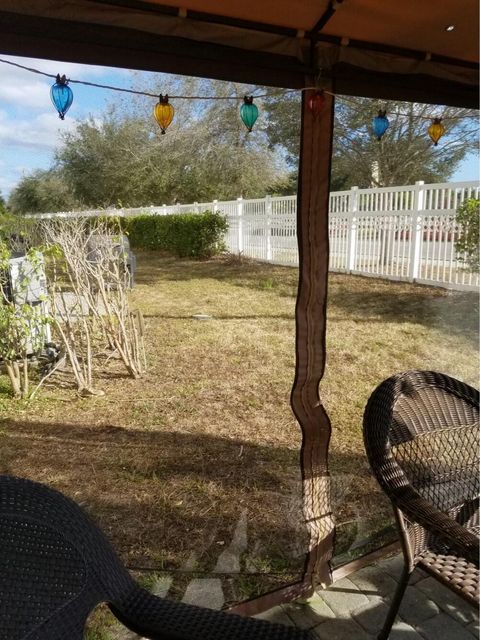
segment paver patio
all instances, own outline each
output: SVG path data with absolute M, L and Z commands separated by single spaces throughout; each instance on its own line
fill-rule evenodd
M 312 630 L 313 634 L 322 640 L 374 640 L 381 629 L 404 561 L 400 555 L 364 568 L 334 583 L 329 589 L 319 591 L 305 604 L 296 603 L 279 606 L 257 617 Z M 479 637 L 478 616 L 475 610 L 433 578 L 417 570 L 412 577 L 401 606 L 399 615 L 388 640 L 471 640 Z
M 278 606 L 255 617 L 311 630 L 313 638 L 317 637 L 321 640 L 374 640 L 381 629 L 403 565 L 403 559 L 399 555 L 364 568 L 334 583 L 329 589 L 319 591 L 306 603 L 295 603 Z M 479 618 L 475 610 L 433 578 L 419 570 L 414 573 L 402 603 L 399 615 L 388 640 L 471 640 L 479 637 Z M 194 604 L 218 608 L 218 594 L 214 584 L 215 578 L 198 579 L 186 592 L 184 600 Z M 112 640 L 139 640 L 138 635 L 119 630 L 110 632 Z

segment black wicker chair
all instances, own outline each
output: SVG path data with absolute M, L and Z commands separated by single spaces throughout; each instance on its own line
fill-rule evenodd
M 179 603 L 156 597 L 140 587 L 130 576 L 101 532 L 75 503 L 61 494 L 43 485 L 8 476 L 0 476 L 0 640 L 80 640 L 83 636 L 88 615 L 99 602 L 107 602 L 115 616 L 128 628 L 146 638 L 157 640 L 242 640 L 246 639 L 305 640 L 309 637 L 305 632 L 281 625 Z
M 388 638 L 411 574 L 419 566 L 472 604 L 478 603 L 479 573 L 479 500 L 478 448 L 479 444 L 479 394 L 477 390 L 446 375 L 427 371 L 410 371 L 390 378 L 378 386 L 369 399 L 364 416 L 364 440 L 369 462 L 381 486 L 392 501 L 402 544 L 405 566 L 384 627 L 378 638 L 384 640 Z

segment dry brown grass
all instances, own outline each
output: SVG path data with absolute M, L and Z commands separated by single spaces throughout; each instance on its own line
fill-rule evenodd
M 129 565 L 167 570 L 211 572 L 219 554 L 228 544 L 242 511 L 248 514 L 248 548 L 243 558 L 244 569 L 272 574 L 260 587 L 269 587 L 300 572 L 305 538 L 300 522 L 300 491 L 298 465 L 300 432 L 288 405 L 294 370 L 294 306 L 298 271 L 294 269 L 222 258 L 205 262 L 182 261 L 145 252 L 138 256 L 139 272 L 133 299 L 146 318 L 149 371 L 142 381 L 127 379 L 111 363 L 95 384 L 106 392 L 106 397 L 82 399 L 67 385 L 60 388 L 55 377 L 30 406 L 16 403 L 0 392 L 3 417 L 0 427 L 0 472 L 25 476 L 51 484 L 75 498 L 95 516 Z M 333 423 L 331 463 L 338 521 L 355 523 L 339 527 L 340 550 L 343 554 L 352 543 L 360 545 L 388 521 L 388 510 L 367 470 L 361 435 L 361 416 L 368 396 L 377 383 L 394 372 L 411 368 L 434 368 L 471 382 L 476 378 L 477 296 L 424 287 L 333 274 L 330 279 L 327 374 L 321 392 Z M 228 599 L 235 600 L 259 590 L 258 582 L 246 573 L 229 586 Z M 191 318 L 198 313 L 212 315 L 211 320 L 201 321 Z M 179 573 L 176 590 L 181 595 L 184 574 Z

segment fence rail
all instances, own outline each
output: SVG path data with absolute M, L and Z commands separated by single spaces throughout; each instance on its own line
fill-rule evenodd
M 397 187 L 366 189 L 353 188 L 349 190 L 331 193 L 329 206 L 330 264 L 331 271 L 410 281 L 458 289 L 477 289 L 480 283 L 479 274 L 469 270 L 464 256 L 458 254 L 454 245 L 462 230 L 455 220 L 456 209 L 467 198 L 480 196 L 480 182 L 466 182 L 439 184 L 425 184 L 420 181 L 413 185 Z M 296 234 L 296 196 L 274 197 L 268 196 L 260 199 L 220 201 L 123 209 L 45 214 L 41 217 L 114 215 L 131 216 L 142 214 L 161 215 L 211 210 L 223 213 L 229 221 L 226 243 L 229 251 L 257 259 L 283 265 L 299 265 Z

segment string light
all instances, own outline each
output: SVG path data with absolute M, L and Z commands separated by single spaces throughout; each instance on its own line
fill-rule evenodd
M 169 102 L 169 96 L 160 94 L 159 98 L 159 102 L 155 105 L 154 110 L 154 116 L 161 129 L 161 133 L 165 135 L 166 130 L 173 120 L 174 114 L 174 110 L 173 106 Z
M 257 106 L 253 102 L 253 96 L 244 96 L 244 102 L 240 108 L 240 116 L 247 129 L 250 133 L 258 117 L 258 110 Z
M 441 118 L 434 118 L 431 125 L 428 128 L 428 133 L 435 146 L 437 146 L 440 139 L 445 133 L 445 128 L 443 124 Z
M 146 91 L 91 82 L 82 80 L 66 79 L 65 75 L 61 76 L 48 73 L 7 60 L 0 58 L 0 63 L 10 65 L 32 73 L 55 79 L 55 83 L 51 89 L 51 98 L 62 120 L 73 102 L 73 93 L 68 84 L 75 84 L 154 98 L 158 100 L 158 94 Z M 171 99 L 180 100 L 226 100 L 243 101 L 240 111 L 242 120 L 250 132 L 258 116 L 258 107 L 253 103 L 253 99 L 264 98 L 270 98 L 278 96 L 278 91 L 269 93 L 255 94 L 248 97 L 237 96 L 177 95 L 170 96 Z M 316 91 L 308 100 L 308 105 L 315 117 L 322 110 L 326 95 L 334 96 L 335 94 L 327 90 L 318 90 L 318 87 L 306 87 L 299 89 L 288 89 L 281 92 L 286 95 L 300 91 Z M 162 96 L 153 111 L 163 134 L 173 119 L 174 110 L 168 101 L 169 96 L 165 96 L 166 102 L 162 102 Z M 441 118 L 435 118 L 428 130 L 429 134 L 436 146 L 440 138 L 445 132 L 445 128 L 441 122 Z M 374 118 L 373 124 L 375 133 L 379 140 L 385 132 L 389 123 L 384 112 L 379 112 L 378 116 Z M 413 114 L 396 111 L 393 115 L 403 117 L 432 120 L 432 115 Z M 478 117 L 472 114 L 455 116 L 447 116 L 443 119 L 454 120 Z M 352 109 L 358 108 L 354 100 L 342 95 L 342 101 L 350 104 Z M 376 133 L 383 127 L 385 129 L 380 133 Z M 439 134 L 436 140 L 433 138 Z
M 385 133 L 389 126 L 389 121 L 386 116 L 386 110 L 379 110 L 378 115 L 374 117 L 372 123 L 373 131 L 379 142 Z
M 317 90 L 308 100 L 308 106 L 314 117 L 317 117 L 323 109 L 325 102 L 325 92 L 322 90 Z
M 71 89 L 68 85 L 68 81 L 65 75 L 61 76 L 58 74 L 56 77 L 56 82 L 51 88 L 50 94 L 52 102 L 57 110 L 61 120 L 63 120 L 73 101 L 73 93 Z

